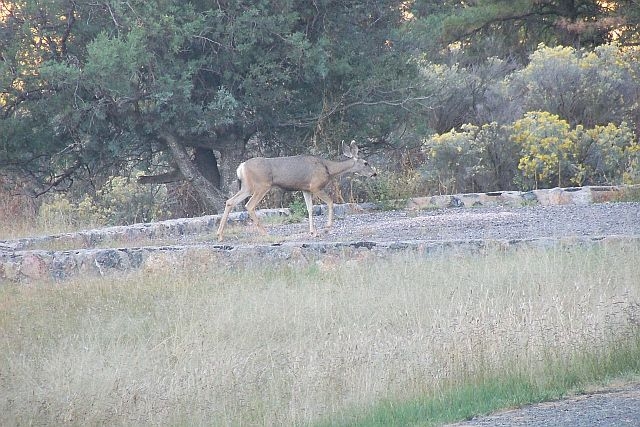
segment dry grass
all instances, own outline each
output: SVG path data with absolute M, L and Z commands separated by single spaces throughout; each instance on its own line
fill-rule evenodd
M 400 401 L 446 391 L 452 385 L 474 382 L 481 378 L 519 375 L 542 381 L 553 366 L 582 363 L 584 354 L 604 354 L 623 341 L 636 338 L 640 327 L 640 249 L 637 245 L 591 249 L 526 250 L 468 255 L 451 253 L 424 258 L 403 254 L 386 260 L 346 261 L 342 263 L 241 271 L 217 271 L 215 266 L 198 265 L 174 275 L 85 280 L 60 285 L 2 286 L 0 290 L 0 425 L 43 424 L 281 425 L 305 424 L 327 419 L 350 420 L 356 410 L 371 408 L 380 400 Z M 585 372 L 597 368 L 584 364 Z

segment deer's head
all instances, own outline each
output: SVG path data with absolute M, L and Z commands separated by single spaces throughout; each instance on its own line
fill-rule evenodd
M 376 170 L 365 160 L 358 157 L 359 149 L 355 141 L 351 141 L 351 145 L 346 145 L 343 140 L 342 144 L 343 154 L 347 157 L 351 158 L 354 162 L 354 165 L 349 171 L 357 174 L 369 177 L 375 177 L 377 174 Z

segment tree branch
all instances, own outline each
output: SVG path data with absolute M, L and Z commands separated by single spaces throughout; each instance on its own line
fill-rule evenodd
M 185 178 L 179 169 L 174 169 L 172 171 L 156 175 L 142 175 L 137 177 L 137 182 L 141 184 L 166 184 L 181 181 L 185 179 Z

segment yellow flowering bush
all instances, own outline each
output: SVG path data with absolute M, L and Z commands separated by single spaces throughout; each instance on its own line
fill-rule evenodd
M 596 126 L 591 129 L 585 129 L 580 125 L 576 126 L 574 133 L 579 145 L 580 154 L 583 167 L 582 171 L 584 175 L 580 177 L 580 182 L 591 184 L 601 184 L 622 183 L 632 179 L 633 171 L 637 166 L 638 156 L 640 151 L 639 146 L 635 140 L 633 131 L 624 121 L 620 126 L 610 123 L 605 126 Z
M 479 169 L 483 151 L 482 147 L 475 143 L 475 137 L 479 128 L 471 124 L 463 125 L 461 131 L 452 130 L 446 133 L 435 135 L 424 141 L 423 147 L 430 167 L 426 168 L 430 181 L 437 182 L 440 193 L 456 193 L 472 185 L 470 180 Z
M 524 187 L 540 188 L 567 185 L 571 183 L 576 184 L 575 177 L 579 172 L 580 167 L 576 161 L 578 146 L 567 122 L 561 119 L 556 115 L 541 111 L 526 113 L 523 118 L 513 123 L 512 130 L 512 139 L 521 149 L 521 156 L 517 167 L 522 173 Z
M 608 184 L 615 184 L 637 180 L 637 169 L 640 150 L 632 129 L 624 122 L 619 126 L 612 123 L 587 129 L 580 125 L 572 130 L 567 122 L 556 115 L 545 112 L 529 112 L 521 119 L 515 122 L 511 128 L 511 137 L 521 150 L 518 168 L 521 172 L 521 184 L 526 188 L 549 188 L 555 186 Z
M 426 163 L 423 168 L 423 175 L 432 188 L 438 188 L 439 193 L 454 193 L 466 191 L 490 191 L 512 189 L 550 188 L 558 186 L 619 184 L 640 182 L 640 146 L 632 129 L 627 123 L 600 125 L 589 128 L 579 125 L 572 129 L 568 122 L 557 115 L 544 111 L 531 111 L 510 125 L 499 125 L 495 122 L 479 126 L 467 124 L 460 129 L 434 135 L 423 141 L 423 151 L 426 156 Z

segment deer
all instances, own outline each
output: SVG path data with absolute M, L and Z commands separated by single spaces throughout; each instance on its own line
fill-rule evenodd
M 263 157 L 252 158 L 240 164 L 236 172 L 240 185 L 240 190 L 226 201 L 224 213 L 221 218 L 217 233 L 218 240 L 222 242 L 224 229 L 230 213 L 233 208 L 242 201 L 250 197 L 245 207 L 254 224 L 263 235 L 268 234 L 255 213 L 256 206 L 272 188 L 276 187 L 286 191 L 302 191 L 307 209 L 309 222 L 309 232 L 313 237 L 317 237 L 317 232 L 313 220 L 313 197 L 317 197 L 327 205 L 328 216 L 326 227 L 330 228 L 333 224 L 333 199 L 323 190 L 332 179 L 347 173 L 354 173 L 373 178 L 377 174 L 374 168 L 365 160 L 358 157 L 359 149 L 354 140 L 348 147 L 343 140 L 342 147 L 343 153 L 348 159 L 341 161 L 331 161 L 316 156 L 306 155 L 267 158 Z

